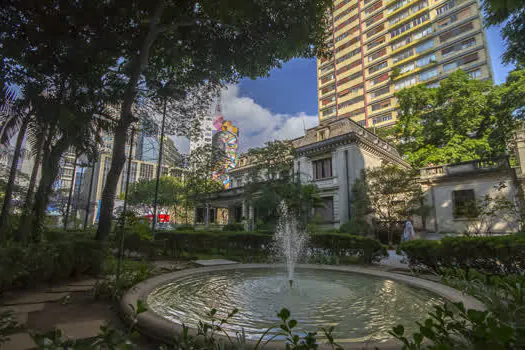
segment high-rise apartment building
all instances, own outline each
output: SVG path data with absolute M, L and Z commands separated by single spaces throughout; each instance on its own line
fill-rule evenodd
M 317 65 L 318 73 L 319 122 L 348 117 L 365 127 L 381 127 L 391 125 L 396 122 L 396 104 L 394 93 L 406 87 L 422 83 L 432 87 L 458 69 L 462 69 L 475 79 L 492 79 L 492 70 L 478 0 L 335 0 L 332 15 L 332 34 L 329 45 L 333 51 L 332 59 L 318 59 Z

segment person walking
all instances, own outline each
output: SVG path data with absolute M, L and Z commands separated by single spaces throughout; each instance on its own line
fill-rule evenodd
M 415 238 L 417 236 L 416 235 L 412 222 L 412 217 L 410 216 L 409 215 L 405 223 L 403 235 L 402 240 L 403 242 L 408 241 Z

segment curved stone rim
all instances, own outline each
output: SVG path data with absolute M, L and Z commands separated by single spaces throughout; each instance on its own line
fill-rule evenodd
M 312 269 L 356 273 L 390 279 L 429 291 L 453 302 L 463 302 L 466 308 L 484 311 L 485 307 L 480 301 L 453 288 L 439 283 L 411 276 L 393 273 L 372 268 L 356 266 L 314 265 L 300 264 L 295 267 L 301 269 Z M 121 299 L 120 306 L 123 315 L 128 322 L 133 318 L 133 310 L 130 305 L 134 307 L 140 299 L 147 306 L 147 297 L 160 286 L 190 275 L 229 270 L 275 268 L 284 267 L 284 265 L 268 264 L 236 264 L 207 267 L 192 268 L 153 277 L 142 282 L 131 288 Z M 171 344 L 176 338 L 182 334 L 182 326 L 168 320 L 148 309 L 138 316 L 136 327 L 142 333 L 151 338 Z M 392 339 L 382 343 L 366 343 L 360 342 L 342 343 L 345 349 L 361 349 L 367 345 L 380 346 L 381 349 L 398 349 L 400 344 Z M 274 341 L 267 344 L 264 348 L 273 349 L 282 348 L 282 342 Z M 189 334 L 195 336 L 195 329 L 189 328 Z M 255 341 L 247 341 L 248 345 L 255 345 Z M 226 336 L 219 336 L 225 340 Z

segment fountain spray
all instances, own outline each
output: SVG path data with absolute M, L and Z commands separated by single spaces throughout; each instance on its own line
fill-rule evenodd
M 285 258 L 286 267 L 288 275 L 288 279 L 290 287 L 293 286 L 295 266 L 306 245 L 307 237 L 306 233 L 302 230 L 299 229 L 295 216 L 290 213 L 284 199 L 279 206 L 279 218 L 274 238 L 276 246 L 280 255 Z

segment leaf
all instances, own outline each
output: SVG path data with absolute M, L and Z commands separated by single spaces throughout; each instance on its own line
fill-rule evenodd
M 280 311 L 277 315 L 281 320 L 286 321 L 290 316 L 290 311 L 288 309 L 284 308 L 280 310 Z
M 392 328 L 393 332 L 393 333 L 397 335 L 398 336 L 403 336 L 404 332 L 404 327 L 403 325 L 399 325 Z
M 288 327 L 291 329 L 295 327 L 297 325 L 297 321 L 293 319 L 291 319 L 288 323 Z

